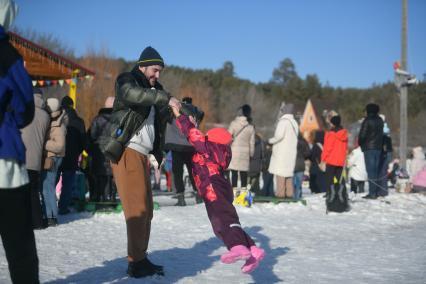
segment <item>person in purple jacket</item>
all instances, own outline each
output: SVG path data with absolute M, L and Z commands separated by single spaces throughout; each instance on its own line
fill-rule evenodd
M 250 273 L 258 266 L 260 261 L 264 258 L 265 254 L 264 250 L 256 246 L 254 242 L 246 232 L 242 228 L 236 211 L 233 205 L 233 192 L 229 181 L 225 178 L 224 173 L 230 162 L 232 155 L 230 145 L 232 138 L 231 134 L 224 128 L 214 128 L 208 131 L 206 137 L 201 131 L 196 128 L 196 121 L 193 116 L 188 116 L 180 113 L 180 107 L 173 106 L 173 112 L 176 117 L 176 123 L 181 132 L 185 135 L 195 150 L 192 160 L 193 166 L 192 170 L 195 182 L 199 195 L 203 198 L 209 218 L 216 236 L 223 241 L 229 251 L 221 256 L 221 262 L 228 264 L 233 263 L 239 260 L 246 260 L 241 269 L 243 273 Z

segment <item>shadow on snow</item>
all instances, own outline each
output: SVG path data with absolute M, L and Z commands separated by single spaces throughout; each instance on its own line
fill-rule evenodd
M 220 262 L 220 256 L 212 253 L 223 246 L 222 242 L 214 236 L 213 238 L 196 243 L 190 248 L 174 248 L 163 250 L 155 251 L 149 254 L 149 258 L 155 263 L 164 265 L 165 269 L 165 276 L 156 276 L 148 278 L 142 278 L 145 283 L 174 283 L 185 278 L 190 278 L 206 271 L 213 266 L 215 262 Z M 87 283 L 91 282 L 96 283 L 114 282 L 125 283 L 140 283 L 141 279 L 128 278 L 126 274 L 127 264 L 127 259 L 122 257 L 104 262 L 102 266 L 91 267 L 69 276 L 63 279 L 54 280 L 46 283 Z M 290 250 L 288 247 L 271 249 L 270 244 L 270 239 L 266 236 L 260 233 L 262 227 L 257 226 L 253 227 L 245 228 L 246 232 L 255 240 L 256 244 L 265 249 L 266 256 L 258 268 L 251 275 L 253 283 L 276 283 L 284 281 L 273 273 L 273 266 L 278 263 L 278 258 L 286 253 Z M 217 275 L 218 279 L 221 276 Z

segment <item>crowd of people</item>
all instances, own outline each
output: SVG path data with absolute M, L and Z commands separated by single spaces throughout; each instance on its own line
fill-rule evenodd
M 196 202 L 204 204 L 215 235 L 223 242 L 228 251 L 221 256 L 222 263 L 229 264 L 242 260 L 245 264 L 241 267 L 242 273 L 251 273 L 265 257 L 265 253 L 242 228 L 232 200 L 242 192 L 249 190 L 256 194 L 297 200 L 302 198 L 302 184 L 308 172 L 311 193 L 325 193 L 329 198 L 333 188 L 342 181 L 344 170 L 348 167 L 351 190 L 356 193 L 363 193 L 368 182 L 368 194 L 363 198 L 374 199 L 388 195 L 388 166 L 392 158 L 392 142 L 387 125 L 378 105 L 368 103 L 359 134 L 357 144 L 348 157 L 348 134 L 338 113 L 330 112 L 326 131 L 315 131 L 313 140 L 308 142 L 300 132 L 292 104 L 281 105 L 273 136 L 265 140 L 257 130 L 252 117 L 252 106 L 245 104 L 238 108 L 236 116 L 227 128 L 213 128 L 204 134 L 197 128 L 204 116 L 188 96 L 181 101 L 166 92 L 158 81 L 165 62 L 155 48 L 145 47 L 132 71 L 120 74 L 116 80 L 115 96 L 106 98 L 105 104 L 86 131 L 83 119 L 76 113 L 74 100 L 67 96 L 45 98 L 41 90 L 33 88 L 21 56 L 10 44 L 6 33 L 11 17 L 0 24 L 0 231 L 12 281 L 16 283 L 38 283 L 38 261 L 34 230 L 58 225 L 58 214 L 69 214 L 78 171 L 84 170 L 89 183 L 89 199 L 98 202 L 119 200 L 122 205 L 127 231 L 127 275 L 137 278 L 164 274 L 163 266 L 152 263 L 147 256 L 153 213 L 153 189 L 160 189 L 160 168 L 165 168 L 168 175 L 168 188 L 175 187 L 177 206 L 185 206 L 185 182 L 183 174 L 186 167 Z M 423 148 L 415 147 L 409 169 L 412 192 L 426 191 L 426 164 Z M 87 167 L 81 166 L 81 155 L 84 150 L 91 156 Z M 155 169 L 154 187 L 151 183 L 151 164 Z M 13 14 L 17 8 L 12 5 L 8 11 Z

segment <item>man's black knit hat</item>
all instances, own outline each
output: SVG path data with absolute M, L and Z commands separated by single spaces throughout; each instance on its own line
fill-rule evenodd
M 148 46 L 143 50 L 137 63 L 140 66 L 144 66 L 159 65 L 163 67 L 164 67 L 164 63 L 163 59 L 160 55 L 155 49 L 150 46 Z

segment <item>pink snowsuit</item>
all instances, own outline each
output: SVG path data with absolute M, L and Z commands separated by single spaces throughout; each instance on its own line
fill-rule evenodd
M 178 127 L 195 149 L 195 152 L 192 158 L 193 167 L 192 171 L 199 195 L 203 198 L 209 218 L 216 236 L 224 242 L 228 249 L 238 245 L 242 245 L 248 248 L 255 245 L 252 239 L 245 232 L 241 227 L 237 213 L 233 205 L 233 192 L 229 181 L 224 178 L 224 171 L 229 165 L 231 158 L 231 149 L 229 145 L 220 144 L 209 141 L 203 133 L 195 127 L 186 115 L 182 115 L 177 118 L 176 123 Z

